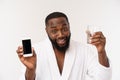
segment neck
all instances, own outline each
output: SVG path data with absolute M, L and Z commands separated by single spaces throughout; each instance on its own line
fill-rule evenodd
M 58 48 L 53 47 L 55 53 L 58 53 L 65 54 L 66 50 L 61 50 L 63 51 L 56 49 Z
M 65 51 L 61 51 L 55 48 L 54 49 L 54 50 L 57 62 L 60 74 L 62 74 L 63 67 L 64 63 L 65 53 Z

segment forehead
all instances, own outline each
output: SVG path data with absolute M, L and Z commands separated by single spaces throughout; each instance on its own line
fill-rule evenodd
M 48 21 L 48 25 L 51 26 L 60 25 L 58 24 L 68 23 L 65 17 L 59 17 L 57 18 L 53 18 Z

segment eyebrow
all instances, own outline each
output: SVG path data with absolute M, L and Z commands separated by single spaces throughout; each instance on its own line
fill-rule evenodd
M 56 27 L 55 26 L 51 26 L 50 28 L 55 29 Z
M 55 28 L 57 25 L 62 24 L 67 24 L 67 22 L 65 21 L 61 21 L 58 23 L 53 23 L 49 25 L 48 26 L 48 27 Z
M 54 24 L 47 26 L 53 28 L 57 27 L 57 25 L 52 25 Z

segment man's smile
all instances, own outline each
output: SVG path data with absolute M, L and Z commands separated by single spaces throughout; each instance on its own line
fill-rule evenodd
M 64 46 L 65 46 L 66 42 L 66 38 L 61 38 L 63 39 L 58 39 L 55 41 L 59 44 L 57 45 Z

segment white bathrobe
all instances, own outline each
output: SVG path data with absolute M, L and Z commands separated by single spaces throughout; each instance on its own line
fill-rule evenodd
M 70 43 L 70 45 L 68 49 L 65 54 L 64 64 L 62 74 L 60 74 L 55 55 L 54 51 L 51 43 L 48 38 L 47 40 L 46 40 L 34 45 L 34 48 L 37 55 L 37 63 L 36 76 L 36 80 L 110 80 L 111 76 L 111 68 L 109 67 L 105 67 L 98 63 L 98 57 L 97 52 L 93 52 L 89 46 L 86 46 L 82 44 L 71 40 Z M 25 80 L 24 77 L 25 77 L 24 72 L 22 79 L 20 80 Z

